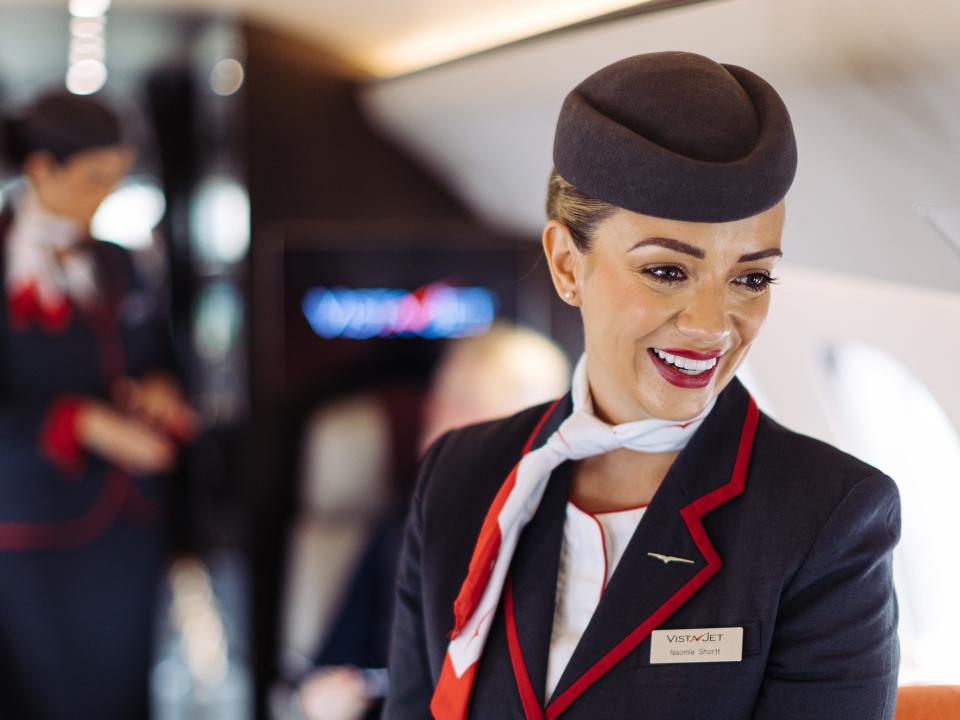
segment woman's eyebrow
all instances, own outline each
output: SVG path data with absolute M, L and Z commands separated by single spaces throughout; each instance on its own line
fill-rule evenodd
M 705 253 L 702 249 L 684 242 L 675 239 L 663 237 L 651 237 L 643 240 L 639 241 L 632 246 L 629 251 L 632 251 L 639 247 L 649 245 L 659 245 L 663 247 L 693 256 L 699 259 L 705 258 Z
M 770 248 L 765 250 L 744 254 L 738 260 L 738 262 L 746 262 L 760 259 L 772 256 L 782 257 L 782 253 L 780 249 L 776 248 Z
M 705 258 L 705 251 L 695 246 L 672 238 L 660 237 L 650 237 L 635 243 L 630 249 L 630 251 L 642 246 L 651 245 L 657 245 L 701 259 Z M 770 248 L 763 250 L 745 254 L 740 257 L 737 262 L 745 262 L 752 261 L 772 256 L 782 256 L 782 252 L 777 248 Z

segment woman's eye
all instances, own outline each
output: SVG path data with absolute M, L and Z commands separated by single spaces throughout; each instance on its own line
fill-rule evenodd
M 735 282 L 754 292 L 760 293 L 765 290 L 768 286 L 777 282 L 777 278 L 771 277 L 767 272 L 754 272 L 742 275 L 737 278 Z
M 656 266 L 642 270 L 643 273 L 648 275 L 660 282 L 669 284 L 679 282 L 687 278 L 682 268 L 675 266 Z

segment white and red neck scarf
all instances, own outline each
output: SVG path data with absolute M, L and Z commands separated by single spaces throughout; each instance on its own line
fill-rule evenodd
M 587 374 L 585 353 L 576 365 L 572 385 L 572 412 L 541 446 L 524 454 L 503 483 L 486 515 L 470 561 L 468 572 L 454 605 L 455 624 L 439 680 L 432 697 L 431 710 L 435 720 L 463 720 L 466 716 L 475 674 L 521 532 L 536 512 L 553 470 L 566 460 L 578 460 L 621 448 L 650 453 L 678 451 L 686 445 L 715 404 L 716 397 L 695 417 L 683 422 L 653 418 L 611 426 L 594 415 Z
M 96 289 L 93 261 L 88 252 L 62 252 L 75 248 L 88 236 L 79 223 L 52 213 L 44 208 L 28 184 L 15 202 L 13 221 L 6 243 L 6 275 L 5 282 L 11 320 L 18 327 L 23 328 L 36 319 L 45 330 L 55 332 L 63 329 L 70 320 L 72 303 L 85 306 L 95 297 Z

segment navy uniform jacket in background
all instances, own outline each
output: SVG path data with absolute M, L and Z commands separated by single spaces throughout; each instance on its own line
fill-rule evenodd
M 152 371 L 175 372 L 172 338 L 161 302 L 143 287 L 129 252 L 116 244 L 87 238 L 84 251 L 93 255 L 100 311 L 95 318 L 75 309 L 65 328 L 49 332 L 34 320 L 21 330 L 12 326 L 6 287 L 0 284 L 0 552 L 18 548 L 18 534 L 22 536 L 21 550 L 81 545 L 105 531 L 124 507 L 122 502 L 112 503 L 99 522 L 91 522 L 89 536 L 69 538 L 64 535 L 93 509 L 104 506 L 112 469 L 96 456 L 87 455 L 71 475 L 43 450 L 43 434 L 52 407 L 64 397 L 79 396 L 110 400 L 112 383 L 122 377 L 138 378 Z M 5 281 L 5 242 L 14 219 L 11 212 L 0 213 L 0 283 Z M 127 478 L 139 492 L 152 495 L 153 483 L 148 478 Z
M 61 332 L 46 331 L 36 321 L 21 329 L 10 322 L 7 290 L 0 282 L 0 718 L 22 720 L 127 719 L 147 716 L 147 681 L 156 585 L 161 570 L 162 530 L 158 513 L 163 487 L 162 478 L 133 476 L 88 453 L 73 468 L 65 468 L 44 448 L 43 437 L 52 409 L 61 398 L 75 395 L 109 399 L 112 382 L 121 376 L 138 377 L 156 370 L 174 370 L 172 341 L 162 304 L 140 283 L 129 252 L 114 244 L 87 239 L 83 251 L 93 253 L 100 311 L 96 320 L 76 311 Z M 14 217 L 7 211 L 0 213 L 0 281 L 5 280 L 5 242 Z
M 671 597 L 707 565 L 679 510 L 730 482 L 749 397 L 737 377 L 719 395 L 716 406 L 673 464 L 644 515 L 551 698 L 577 696 L 559 717 L 595 720 L 806 720 L 810 719 L 883 720 L 893 719 L 899 660 L 897 604 L 892 583 L 892 551 L 901 533 L 899 496 L 894 482 L 880 471 L 827 444 L 787 429 L 760 412 L 744 491 L 703 516 L 703 527 L 723 566 L 679 607 Z M 425 458 L 408 523 L 398 579 L 398 593 L 390 662 L 391 693 L 383 716 L 389 720 L 430 718 L 429 704 L 454 622 L 452 610 L 488 507 L 547 406 L 539 406 L 509 418 L 453 431 L 439 440 Z M 511 566 L 517 633 L 523 661 L 545 717 L 556 717 L 544 695 L 561 542 L 570 475 L 568 464 L 555 471 L 535 516 L 524 531 Z M 671 609 L 657 629 L 744 627 L 742 662 L 650 664 L 650 636 L 603 674 L 595 664 L 663 606 Z M 477 670 L 468 716 L 485 720 L 525 719 L 508 645 L 502 601 Z M 570 411 L 570 397 L 565 396 L 548 419 L 532 447 L 541 445 Z M 694 564 L 660 562 L 649 551 L 696 560 Z M 582 676 L 593 681 L 578 695 Z

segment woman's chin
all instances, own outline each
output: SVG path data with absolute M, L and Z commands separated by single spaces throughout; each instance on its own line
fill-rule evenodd
M 701 413 L 707 406 L 712 398 L 712 396 L 704 396 L 704 399 L 695 401 L 689 400 L 682 402 L 669 404 L 662 409 L 662 414 L 657 416 L 661 419 L 681 422 L 692 419 Z
M 665 420 L 685 421 L 699 415 L 715 397 L 715 386 L 713 382 L 701 388 L 679 388 L 671 386 L 665 388 L 655 397 L 650 397 L 645 394 L 638 393 L 635 402 L 641 408 L 646 408 L 642 416 L 653 417 Z M 653 382 L 668 384 L 659 378 L 655 378 Z

